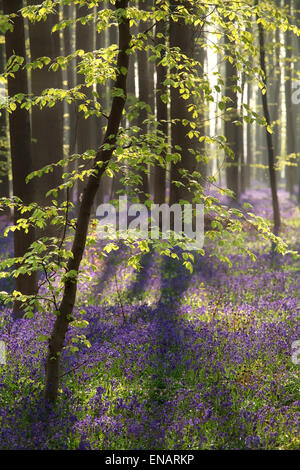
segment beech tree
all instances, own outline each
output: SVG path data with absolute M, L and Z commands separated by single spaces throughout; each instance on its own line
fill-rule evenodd
M 112 155 L 122 117 L 126 99 L 126 82 L 129 64 L 130 44 L 131 34 L 130 36 L 129 19 L 127 15 L 128 0 L 116 0 L 116 9 L 118 10 L 119 30 L 119 50 L 117 64 L 117 76 L 114 89 L 119 90 L 118 95 L 113 97 L 110 114 L 108 118 L 108 124 L 102 145 L 96 154 L 93 166 L 94 172 L 90 176 L 84 190 L 77 221 L 77 226 L 72 248 L 72 258 L 68 261 L 67 272 L 68 276 L 65 282 L 64 292 L 54 327 L 49 342 L 49 349 L 46 366 L 46 374 L 45 399 L 52 403 L 56 401 L 59 381 L 60 362 L 60 358 L 68 326 L 72 319 L 72 313 L 75 303 L 77 284 L 76 276 L 83 256 L 87 235 L 91 212 L 95 196 L 99 187 L 100 180 Z
M 286 36 L 286 74 L 285 87 L 286 109 L 287 146 L 287 156 L 289 159 L 288 164 L 286 167 L 286 187 L 290 194 L 294 195 L 295 175 L 296 175 L 295 168 L 296 142 L 294 108 L 292 98 L 293 63 L 292 62 L 293 56 L 292 35 L 291 31 L 287 31 Z M 287 2 L 288 14 L 292 16 L 292 6 L 291 2 Z

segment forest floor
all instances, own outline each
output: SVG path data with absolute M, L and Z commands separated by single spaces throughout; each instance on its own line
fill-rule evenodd
M 197 257 L 192 275 L 178 261 L 149 253 L 142 259 L 143 268 L 138 274 L 129 266 L 127 250 L 112 252 L 106 264 L 98 258 L 97 245 L 87 250 L 86 259 L 97 265 L 97 272 L 90 271 L 86 263 L 85 276 L 80 284 L 74 324 L 69 331 L 62 360 L 61 383 L 57 408 L 46 417 L 42 402 L 45 356 L 47 348 L 46 338 L 53 323 L 53 316 L 44 314 L 32 319 L 23 319 L 11 324 L 9 309 L 3 307 L 0 314 L 0 339 L 5 341 L 7 348 L 7 364 L 0 367 L 0 449 L 235 449 L 295 449 L 300 447 L 299 428 L 300 409 L 299 366 L 292 362 L 292 343 L 300 338 L 299 306 L 300 290 L 300 265 L 290 256 L 279 258 L 276 268 L 272 268 L 268 244 L 258 240 L 256 233 L 247 233 L 244 240 L 257 256 L 256 262 L 233 251 L 230 255 L 231 268 L 208 255 Z M 283 236 L 292 248 L 299 251 L 300 211 L 284 191 L 279 191 L 283 221 Z M 249 191 L 243 198 L 253 204 L 257 213 L 270 218 L 270 196 L 267 190 Z M 2 240 L 2 255 L 12 249 L 11 240 Z

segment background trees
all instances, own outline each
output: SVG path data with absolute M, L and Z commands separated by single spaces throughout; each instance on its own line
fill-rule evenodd
M 36 106 L 31 109 L 31 139 L 33 170 L 38 170 L 49 164 L 59 161 L 63 158 L 63 103 L 58 103 L 53 107 L 44 109 L 40 109 Z M 59 19 L 58 14 L 53 14 L 48 16 L 45 21 L 33 22 L 29 22 L 30 60 L 33 61 L 41 57 L 48 57 L 52 60 L 62 54 L 59 33 L 52 33 L 52 29 Z M 41 95 L 45 89 L 62 89 L 62 71 L 60 68 L 56 71 L 51 70 L 47 67 L 38 68 L 31 69 L 30 78 L 30 89 L 33 94 L 37 96 Z M 52 172 L 35 181 L 36 193 L 36 202 L 46 205 L 48 201 L 46 195 L 47 191 L 55 187 L 62 174 L 61 168 L 55 168 Z M 27 3 L 33 5 L 39 5 L 39 0 L 35 0 Z M 61 193 L 60 201 L 64 197 Z
M 192 103 L 192 98 L 187 96 L 190 93 L 184 88 L 185 82 L 189 79 L 184 69 L 183 63 L 183 71 L 178 74 L 176 87 L 171 87 L 171 99 L 170 112 L 172 121 L 171 133 L 173 152 L 179 151 L 182 157 L 180 161 L 171 165 L 170 177 L 171 181 L 178 181 L 181 185 L 172 184 L 170 190 L 170 203 L 177 203 L 182 199 L 187 201 L 191 201 L 192 195 L 188 187 L 187 182 L 182 176 L 182 169 L 186 170 L 191 173 L 196 169 L 196 160 L 193 154 L 196 150 L 197 146 L 196 140 L 189 138 L 185 122 L 191 120 L 191 113 L 188 105 Z M 170 27 L 170 47 L 179 49 L 183 55 L 188 58 L 192 58 L 195 52 L 195 30 L 192 23 L 189 23 L 186 19 L 185 11 L 191 15 L 194 13 L 193 6 L 190 2 L 177 2 L 171 8 L 178 8 L 179 16 L 174 21 L 171 14 Z M 182 57 L 176 60 L 182 60 Z
M 232 54 L 233 44 L 225 33 L 225 43 L 228 48 L 228 52 L 230 60 L 226 60 L 225 73 L 225 92 L 229 99 L 227 112 L 226 114 L 224 126 L 224 133 L 231 151 L 234 152 L 227 155 L 226 162 L 226 180 L 227 188 L 233 192 L 235 198 L 238 199 L 240 191 L 239 182 L 239 170 L 241 147 L 242 145 L 240 128 L 237 124 L 239 123 L 238 102 L 238 92 L 239 80 L 235 54 Z
M 31 185 L 26 185 L 26 177 L 33 169 L 31 139 L 30 116 L 28 111 L 18 105 L 13 105 L 14 112 L 9 114 L 9 128 L 12 175 L 12 185 L 13 195 L 19 198 L 26 204 L 31 203 L 36 197 L 35 188 Z M 22 69 L 23 59 L 25 56 L 25 44 L 24 21 L 22 17 L 16 13 L 22 8 L 22 1 L 13 1 L 5 0 L 3 3 L 3 10 L 4 14 L 16 14 L 14 21 L 14 26 L 13 31 L 7 31 L 5 39 L 5 49 L 7 58 L 16 57 L 10 64 L 14 74 L 8 75 L 7 82 L 7 88 L 8 96 L 12 97 L 19 94 L 27 95 L 28 91 L 28 82 L 26 70 Z M 17 231 L 14 235 L 14 253 L 15 257 L 24 257 L 35 237 L 35 232 L 33 228 L 29 228 L 28 232 Z M 36 294 L 37 290 L 37 273 L 33 273 L 32 275 L 22 274 L 16 278 L 16 289 L 26 295 Z M 21 306 L 18 302 L 14 302 L 14 314 L 17 318 L 22 315 Z M 18 210 L 14 210 L 14 221 L 16 224 L 20 217 L 24 217 Z M 5 125 L 6 121 L 1 121 Z

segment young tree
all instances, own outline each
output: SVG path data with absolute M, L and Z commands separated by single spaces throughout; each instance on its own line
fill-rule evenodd
M 130 120 L 124 118 L 127 93 L 126 84 L 129 66 L 129 57 L 135 47 L 136 41 L 131 38 L 130 21 L 140 20 L 139 11 L 128 8 L 129 0 L 117 0 L 114 12 L 110 12 L 110 21 L 118 25 L 118 49 L 109 48 L 105 51 L 107 60 L 103 64 L 102 72 L 110 71 L 99 83 L 114 80 L 111 90 L 111 106 L 107 118 L 107 126 L 102 144 L 97 151 L 92 152 L 88 157 L 87 165 L 81 174 L 87 179 L 76 220 L 70 219 L 68 200 L 59 207 L 55 201 L 48 211 L 38 211 L 37 219 L 31 218 L 31 222 L 40 222 L 47 212 L 58 226 L 64 226 L 64 237 L 56 242 L 51 238 L 40 240 L 33 244 L 33 251 L 23 258 L 25 266 L 30 266 L 33 261 L 37 270 L 42 264 L 45 272 L 45 282 L 49 285 L 48 297 L 40 302 L 38 297 L 22 299 L 29 304 L 28 312 L 32 315 L 30 305 L 34 302 L 38 309 L 44 311 L 45 305 L 52 305 L 52 311 L 55 315 L 54 326 L 49 339 L 46 366 L 45 400 L 54 404 L 57 398 L 60 373 L 60 365 L 67 331 L 73 319 L 72 315 L 75 304 L 80 267 L 86 244 L 92 209 L 102 176 L 106 173 L 111 176 L 116 166 L 126 161 L 134 168 L 130 176 L 134 180 L 129 191 L 136 189 L 134 177 L 142 165 L 144 154 L 158 156 L 166 140 L 153 131 L 144 136 L 140 136 L 135 128 L 131 129 L 122 127 L 121 122 Z M 207 237 L 216 243 L 216 250 L 211 251 L 222 261 L 230 261 L 223 254 L 224 231 L 234 235 L 236 247 L 249 254 L 243 238 L 239 233 L 244 229 L 241 220 L 251 220 L 265 238 L 275 241 L 276 237 L 269 233 L 267 225 L 250 213 L 246 215 L 239 210 L 227 207 L 215 198 L 203 192 L 203 186 L 197 183 L 197 172 L 189 171 L 181 166 L 188 186 L 193 192 L 196 198 L 205 202 L 206 208 L 214 214 L 214 227 L 207 233 Z M 198 89 L 197 62 L 182 54 L 179 48 L 172 47 L 165 50 L 173 72 L 167 75 L 170 85 L 179 88 L 184 97 L 181 101 L 188 105 L 186 121 L 178 118 L 184 129 L 193 129 L 187 137 L 182 130 L 182 135 L 190 140 L 190 135 L 199 137 L 197 130 L 197 108 L 191 97 L 199 98 Z M 186 252 L 184 241 L 178 241 L 174 235 L 171 240 L 144 240 L 127 244 L 135 251 L 129 263 L 134 267 L 138 267 L 138 256 L 149 249 L 150 243 L 160 255 L 177 256 L 172 250 L 175 246 L 183 249 L 182 258 L 184 266 L 191 270 L 193 255 Z M 191 28 L 198 20 L 197 15 L 189 15 L 189 9 L 176 8 L 172 13 L 174 23 L 179 22 L 185 31 L 185 19 Z M 71 187 L 75 180 L 66 173 L 61 188 Z M 213 99 L 211 88 L 203 81 L 205 91 L 204 96 L 208 101 Z M 178 147 L 175 152 L 166 154 L 171 161 L 178 160 Z M 1 298 L 5 298 L 8 303 L 12 297 L 1 291 Z M 72 100 L 74 91 L 64 93 L 68 100 Z M 109 243 L 107 251 L 118 248 Z M 37 11 L 45 7 L 37 7 L 33 12 L 34 19 Z M 82 96 L 79 92 L 74 99 L 82 100 Z M 218 11 L 213 18 L 218 24 Z M 195 152 L 190 151 L 192 157 L 196 162 Z M 159 59 L 156 48 L 152 48 L 155 55 Z M 280 243 L 279 248 L 284 250 L 284 244 Z M 224 138 L 217 141 L 222 146 Z M 152 17 L 158 19 L 155 10 Z M 182 150 L 182 162 L 186 158 Z M 209 137 L 208 142 L 217 142 Z M 63 167 L 67 159 L 60 162 Z M 141 253 L 135 254 L 137 247 Z M 165 62 L 168 72 L 170 66 Z M 226 219 L 226 228 L 222 223 Z M 13 276 L 17 270 L 12 270 Z M 8 265 L 1 263 L 2 267 Z M 49 280 L 50 275 L 54 281 Z M 195 112 L 191 115 L 192 108 Z M 91 57 L 88 53 L 85 57 Z
M 129 64 L 130 44 L 131 37 L 130 33 L 129 20 L 127 14 L 128 0 L 117 0 L 115 6 L 118 13 L 119 45 L 119 49 L 117 65 L 117 76 L 114 89 L 119 91 L 114 94 L 112 102 L 106 131 L 102 145 L 96 154 L 93 167 L 95 172 L 89 176 L 80 205 L 75 235 L 72 247 L 72 256 L 68 263 L 63 296 L 49 342 L 49 349 L 46 364 L 46 374 L 45 401 L 53 403 L 56 401 L 59 381 L 60 358 L 66 334 L 69 324 L 72 320 L 72 313 L 75 302 L 77 287 L 77 277 L 85 246 L 92 207 L 99 186 L 100 180 L 111 158 L 116 141 L 119 128 L 126 99 L 126 82 Z

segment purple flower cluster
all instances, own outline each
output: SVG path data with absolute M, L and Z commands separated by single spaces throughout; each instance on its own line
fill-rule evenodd
M 88 321 L 87 328 L 69 328 L 62 359 L 61 384 L 57 408 L 47 408 L 42 400 L 47 342 L 38 340 L 51 332 L 54 317 L 47 312 L 33 319 L 24 319 L 11 323 L 9 309 L 2 309 L 0 316 L 0 339 L 7 344 L 8 358 L 6 366 L 0 366 L 0 449 L 267 449 L 294 449 L 299 447 L 299 368 L 291 360 L 291 344 L 300 337 L 299 312 L 300 276 L 291 257 L 280 261 L 275 270 L 271 268 L 269 254 L 259 254 L 256 263 L 240 255 L 231 255 L 232 269 L 207 256 L 196 258 L 193 276 L 177 261 L 150 253 L 142 259 L 143 270 L 136 275 L 126 264 L 127 250 L 122 250 L 106 264 L 101 265 L 92 285 L 80 285 L 80 297 L 93 296 L 95 305 L 81 303 L 73 315 Z M 70 353 L 69 346 L 76 335 L 85 335 L 91 346 L 79 341 L 77 352 Z M 91 250 L 88 255 L 97 256 Z

